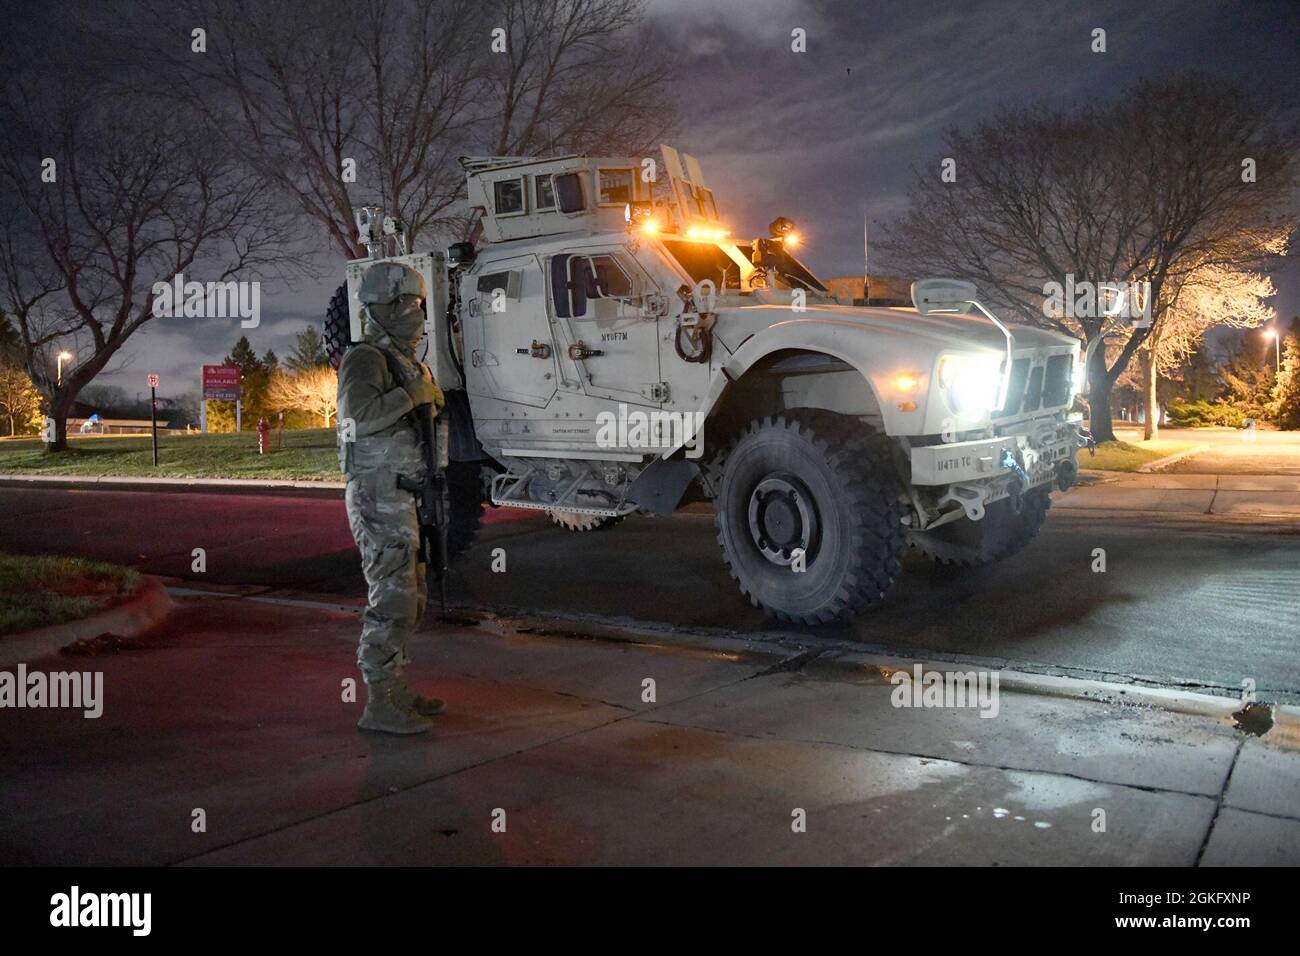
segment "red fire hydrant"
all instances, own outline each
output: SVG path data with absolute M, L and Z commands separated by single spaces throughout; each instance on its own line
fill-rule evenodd
M 257 425 L 259 454 L 267 454 L 270 450 L 270 426 L 268 420 L 263 416 Z

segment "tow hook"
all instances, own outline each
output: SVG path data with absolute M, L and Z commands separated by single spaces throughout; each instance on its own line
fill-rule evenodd
M 1056 477 L 1057 485 L 1061 491 L 1067 491 L 1077 483 L 1078 473 L 1078 467 L 1074 459 L 1068 458 L 1058 462 Z
M 1002 468 L 1009 469 L 1015 473 L 1020 480 L 1022 489 L 1028 487 L 1029 483 L 1027 474 L 1021 466 L 1009 448 L 1003 448 L 1000 464 Z
M 1095 457 L 1096 455 L 1097 443 L 1090 430 L 1079 427 L 1077 428 L 1078 438 L 1078 447 L 1082 448 L 1085 447 L 1089 450 L 1090 456 Z

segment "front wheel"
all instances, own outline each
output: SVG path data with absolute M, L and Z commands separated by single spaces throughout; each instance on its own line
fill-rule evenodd
M 725 456 L 715 508 L 719 542 L 732 575 L 753 604 L 779 620 L 800 624 L 820 624 L 845 619 L 882 598 L 901 571 L 900 557 L 907 544 L 902 519 L 906 513 L 886 443 L 863 433 L 857 421 L 828 413 L 798 411 L 752 421 Z

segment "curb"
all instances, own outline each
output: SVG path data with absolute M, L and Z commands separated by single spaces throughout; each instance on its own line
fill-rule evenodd
M 1209 450 L 1209 445 L 1202 444 L 1194 446 L 1184 450 L 1139 466 L 1135 473 L 1148 474 L 1155 473 L 1184 458 Z
M 0 474 L 0 487 L 55 488 L 69 490 L 134 491 L 151 491 L 157 493 L 215 493 L 302 497 L 343 498 L 346 483 L 341 481 L 240 479 L 190 478 L 162 478 L 111 476 L 29 476 L 10 474 Z
M 0 668 L 8 668 L 56 653 L 68 645 L 107 633 L 127 638 L 136 637 L 163 621 L 175 606 L 161 580 L 147 575 L 140 593 L 126 602 L 84 618 L 0 638 Z
M 517 608 L 494 609 L 479 605 L 456 605 L 450 607 L 452 619 L 446 626 L 469 626 L 496 632 L 535 633 L 551 637 L 592 639 L 710 651 L 737 658 L 768 658 L 780 665 L 815 650 L 818 664 L 853 671 L 875 669 L 887 680 L 895 671 L 909 671 L 918 663 L 927 671 L 984 669 L 999 673 L 999 690 L 1119 706 L 1142 707 L 1210 719 L 1235 727 L 1234 715 L 1244 707 L 1239 699 L 1176 689 L 1029 672 L 998 666 L 992 661 L 960 660 L 934 661 L 859 650 L 857 645 L 837 639 L 810 645 L 803 634 L 768 632 L 744 635 L 727 632 L 703 633 L 666 624 L 626 619 L 577 618 Z M 260 603 L 360 613 L 362 605 L 342 605 L 337 599 L 314 601 L 301 594 L 291 598 L 267 594 L 244 595 L 173 586 L 170 591 L 179 597 L 239 598 Z M 1273 726 L 1257 739 L 1279 747 L 1300 749 L 1300 705 L 1270 704 Z
M 909 671 L 918 663 L 927 671 L 985 669 L 999 673 L 999 689 L 1024 694 L 1084 701 L 1115 706 L 1144 707 L 1172 713 L 1212 719 L 1235 728 L 1234 715 L 1244 708 L 1239 699 L 1176 689 L 1028 672 L 995 665 L 992 661 L 929 661 L 858 650 L 851 642 L 827 641 L 817 659 L 821 665 L 856 671 L 874 667 L 886 680 L 896 671 Z M 647 622 L 610 622 L 563 618 L 555 614 L 519 614 L 516 622 L 552 636 L 591 637 L 707 649 L 727 654 L 757 654 L 791 659 L 816 648 L 794 634 L 768 635 L 705 634 Z M 1300 705 L 1270 704 L 1273 726 L 1258 739 L 1281 748 L 1300 749 Z M 468 607 L 461 610 L 489 614 L 478 626 L 507 626 L 517 616 Z M 613 631 L 622 631 L 625 637 L 616 637 Z

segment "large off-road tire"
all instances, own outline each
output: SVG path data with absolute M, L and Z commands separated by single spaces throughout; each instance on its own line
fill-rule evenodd
M 1050 492 L 1047 487 L 1038 487 L 1019 497 L 1018 501 L 1010 498 L 995 502 L 987 508 L 984 516 L 979 522 L 963 518 L 930 531 L 908 532 L 909 542 L 924 555 L 937 563 L 961 567 L 976 567 L 990 564 L 1010 556 L 1023 549 L 1041 529 L 1051 503 Z
M 345 283 L 338 287 L 331 298 L 327 309 L 323 332 L 323 339 L 330 366 L 337 371 L 345 351 L 351 343 L 350 320 L 347 296 L 347 287 Z
M 901 489 L 886 443 L 863 432 L 857 421 L 825 412 L 797 411 L 756 420 L 747 426 L 724 455 L 715 508 L 719 542 L 732 575 L 753 604 L 779 620 L 799 624 L 821 624 L 841 620 L 880 600 L 901 572 L 900 557 L 906 546 Z M 794 549 L 803 547 L 807 570 L 795 571 Z
M 484 494 L 480 462 L 453 462 L 446 467 L 446 480 L 448 492 L 448 505 L 447 550 L 449 564 L 470 548 L 481 526 L 484 508 Z
M 580 532 L 590 532 L 609 528 L 621 521 L 621 517 L 593 515 L 570 511 L 554 510 L 547 510 L 547 514 L 555 525 L 567 531 Z

